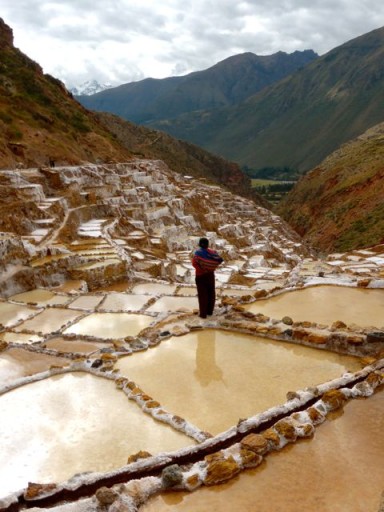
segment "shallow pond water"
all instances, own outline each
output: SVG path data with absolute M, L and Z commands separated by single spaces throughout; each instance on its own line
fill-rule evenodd
M 384 326 L 384 289 L 366 289 L 336 286 L 315 286 L 300 290 L 289 292 L 263 300 L 259 300 L 247 306 L 246 309 L 255 313 L 262 313 L 273 318 L 279 319 L 287 315 L 292 317 L 294 321 L 302 321 L 306 320 L 324 324 L 331 324 L 338 319 L 348 324 L 356 324 L 362 326 L 373 326 L 380 327 Z
M 194 443 L 191 439 L 156 421 L 144 413 L 108 380 L 81 373 L 53 377 L 47 380 L 34 383 L 0 396 L 0 406 L 2 413 L 2 420 L 0 424 L 0 437 L 2 441 L 2 448 L 0 454 L 0 498 L 11 492 L 27 486 L 29 481 L 42 483 L 57 482 L 67 479 L 77 473 L 88 471 L 108 471 L 126 464 L 128 456 L 142 449 L 154 454 L 161 451 L 171 451 Z
M 102 295 L 84 295 L 72 301 L 68 307 L 72 309 L 76 309 L 93 310 L 97 307 L 104 298 L 104 296 Z
M 197 297 L 178 296 L 170 297 L 164 296 L 159 299 L 151 306 L 146 310 L 149 312 L 158 312 L 176 311 L 182 309 L 186 309 L 191 311 L 198 308 L 198 304 Z
M 69 334 L 80 334 L 93 336 L 106 339 L 117 338 L 122 338 L 128 336 L 134 336 L 149 325 L 154 319 L 145 315 L 121 313 L 94 313 L 85 317 L 65 330 L 64 333 Z
M 47 334 L 62 329 L 68 322 L 72 322 L 84 314 L 83 313 L 61 308 L 52 308 L 44 310 L 33 318 L 25 321 L 13 329 L 16 331 L 20 331 L 24 329 L 39 333 Z
M 289 445 L 279 452 L 269 454 L 260 467 L 244 472 L 226 484 L 207 488 L 203 487 L 192 493 L 172 493 L 155 497 L 140 509 L 140 512 L 208 512 L 214 510 L 225 512 L 239 511 L 244 512 L 295 512 L 299 511 L 316 512 L 379 512 L 381 494 L 383 490 L 384 472 L 383 456 L 384 452 L 383 420 L 384 394 L 383 389 L 370 398 L 350 401 L 342 411 L 329 416 L 330 420 L 317 427 L 314 439 L 301 440 L 293 445 Z
M 122 374 L 135 381 L 144 391 L 152 396 L 170 411 L 187 419 L 202 429 L 216 434 L 236 424 L 239 418 L 246 418 L 286 401 L 286 392 L 299 390 L 340 376 L 348 370 L 355 371 L 362 367 L 355 358 L 322 351 L 306 347 L 268 340 L 248 335 L 216 330 L 206 330 L 191 333 L 184 336 L 163 341 L 158 347 L 120 359 L 116 366 L 121 369 Z
M 51 366 L 58 366 L 62 367 L 70 365 L 70 360 L 42 354 L 30 352 L 17 348 L 11 348 L 6 351 L 1 353 L 0 362 L 0 386 L 12 383 L 14 381 L 19 378 L 33 375 L 50 369 Z
M 52 291 L 43 289 L 37 289 L 29 291 L 14 295 L 8 299 L 18 302 L 29 303 L 33 303 L 45 305 L 48 303 L 55 303 L 56 298 L 59 300 L 68 302 L 70 298 L 54 294 Z
M 11 327 L 15 325 L 22 320 L 28 319 L 41 312 L 41 310 L 32 307 L 15 304 L 4 302 L 0 302 L 0 323 L 5 327 Z
M 176 289 L 176 285 L 171 284 L 155 283 L 142 283 L 134 286 L 131 292 L 138 294 L 148 294 L 155 295 L 159 294 L 173 295 Z
M 99 311 L 138 311 L 144 307 L 151 298 L 147 295 L 133 295 L 122 293 L 116 293 L 112 294 L 109 294 L 99 308 Z

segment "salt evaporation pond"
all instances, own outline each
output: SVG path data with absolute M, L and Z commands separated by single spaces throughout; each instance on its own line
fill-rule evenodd
M 146 392 L 170 411 L 185 418 L 203 430 L 216 434 L 223 431 L 236 424 L 240 418 L 246 418 L 271 407 L 285 402 L 287 390 L 294 391 L 318 384 L 340 376 L 347 371 L 355 371 L 362 368 L 358 360 L 350 356 L 345 356 L 314 349 L 237 333 L 215 330 L 204 330 L 164 341 L 155 349 L 138 353 L 120 360 L 117 365 L 123 375 L 134 381 Z
M 294 444 L 286 446 L 282 451 L 269 454 L 261 466 L 255 469 L 244 472 L 234 479 L 225 484 L 212 487 L 202 487 L 193 493 L 172 493 L 155 497 L 140 509 L 140 512 L 202 512 L 216 510 L 223 512 L 232 512 L 236 510 L 243 512 L 295 512 L 299 511 L 316 512 L 379 512 L 380 508 L 381 495 L 383 491 L 384 475 L 383 455 L 384 451 L 383 421 L 384 391 L 380 391 L 368 399 L 354 400 L 345 405 L 344 409 L 328 416 L 328 421 L 317 427 L 313 439 L 301 440 Z
M 282 294 L 263 300 L 259 300 L 247 306 L 246 309 L 254 313 L 262 313 L 273 318 L 279 319 L 287 315 L 292 317 L 294 321 L 311 321 L 326 324 L 331 324 L 335 321 L 340 320 L 347 324 L 356 324 L 360 326 L 373 326 L 380 327 L 384 325 L 384 289 L 366 289 L 336 286 L 315 286 Z
M 165 294 L 172 295 L 176 289 L 176 285 L 171 284 L 155 283 L 142 283 L 134 286 L 131 293 L 140 294 Z
M 83 295 L 74 300 L 68 307 L 72 309 L 76 309 L 93 310 L 97 307 L 104 298 L 104 296 L 100 295 Z
M 18 294 L 11 297 L 9 299 L 17 302 L 30 303 L 35 303 L 39 305 L 63 305 L 69 302 L 70 298 L 66 296 L 62 295 L 57 295 L 49 290 L 41 289 L 36 289 L 31 291 Z
M 0 386 L 11 384 L 17 379 L 22 377 L 26 377 L 49 370 L 51 366 L 57 366 L 61 367 L 69 365 L 70 361 L 65 359 L 48 355 L 30 352 L 17 348 L 12 348 L 1 354 L 0 363 Z M 1 410 L 0 424 L 3 419 L 3 414 Z
M 133 295 L 121 293 L 116 293 L 114 294 L 109 294 L 105 300 L 99 308 L 100 311 L 138 311 L 144 307 L 151 298 L 147 295 Z
M 135 336 L 152 322 L 154 318 L 147 316 L 138 314 L 116 313 L 93 313 L 83 318 L 64 331 L 65 334 L 87 335 L 105 339 L 118 338 L 122 338 L 128 336 Z
M 154 312 L 158 313 L 162 312 L 175 311 L 182 309 L 192 310 L 197 308 L 198 304 L 197 297 L 179 296 L 173 296 L 169 297 L 165 296 L 159 299 L 151 306 L 146 310 L 149 312 Z
M 19 322 L 35 315 L 42 311 L 31 307 L 8 303 L 4 302 L 0 302 L 0 322 L 4 327 L 9 327 L 13 326 Z
M 63 481 L 78 473 L 88 471 L 106 472 L 125 465 L 129 455 L 144 450 L 154 454 L 164 451 L 171 451 L 193 444 L 193 440 L 144 414 L 137 405 L 129 401 L 123 392 L 117 389 L 114 382 L 83 373 L 73 373 L 54 377 L 19 388 L 0 397 L 1 420 L 0 425 L 0 435 L 2 447 L 0 454 L 0 498 L 27 486 L 29 482 L 49 483 Z
M 16 331 L 21 331 L 25 329 L 39 333 L 47 334 L 62 329 L 67 324 L 74 321 L 83 314 L 72 310 L 61 308 L 51 308 L 43 311 L 31 319 L 25 321 L 21 324 L 13 328 Z

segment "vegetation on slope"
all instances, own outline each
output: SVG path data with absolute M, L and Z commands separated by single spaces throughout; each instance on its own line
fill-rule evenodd
M 28 166 L 47 165 L 50 160 L 59 163 L 77 163 L 87 161 L 117 161 L 129 158 L 129 154 L 98 121 L 96 117 L 85 109 L 74 100 L 60 81 L 42 72 L 40 66 L 14 47 L 12 30 L 0 19 L 0 166 L 13 168 L 18 162 Z
M 230 57 L 205 70 L 192 73 L 184 76 L 161 79 L 147 79 L 122 85 L 118 87 L 106 90 L 91 96 L 78 96 L 79 100 L 84 106 L 93 110 L 110 112 L 118 115 L 129 121 L 150 126 L 157 121 L 177 117 L 185 113 L 204 110 L 209 110 L 238 104 L 262 89 L 288 75 L 297 69 L 317 58 L 317 54 L 311 50 L 297 51 L 290 54 L 280 52 L 267 56 L 258 56 L 250 52 Z
M 190 175 L 196 177 L 205 178 L 212 182 L 217 183 L 227 188 L 232 192 L 253 198 L 259 204 L 269 208 L 270 204 L 251 188 L 251 180 L 243 173 L 238 165 L 227 161 L 187 142 L 178 140 L 162 132 L 135 125 L 112 114 L 104 113 L 97 113 L 100 122 L 115 135 L 118 141 L 137 158 L 162 159 L 171 169 L 184 175 Z
M 278 206 L 278 211 L 296 231 L 317 248 L 325 252 L 344 251 L 371 246 L 384 242 L 384 122 L 372 128 L 356 139 L 344 145 L 328 157 L 316 168 L 303 177 L 296 186 Z
M 289 167 L 304 172 L 312 168 L 343 143 L 354 138 L 370 127 L 384 120 L 383 106 L 384 102 L 384 27 L 357 38 L 333 50 L 277 83 L 268 87 L 239 105 L 206 111 L 193 112 L 152 124 L 155 128 L 164 130 L 172 135 L 192 142 L 252 169 L 267 167 Z
M 46 166 L 50 164 L 61 165 L 69 165 L 87 162 L 112 162 L 125 161 L 134 157 L 163 159 L 171 169 L 182 173 L 202 177 L 229 188 L 232 192 L 253 197 L 260 204 L 268 205 L 257 194 L 251 191 L 250 179 L 243 174 L 237 165 L 226 161 L 190 144 L 178 141 L 167 135 L 133 125 L 115 117 L 90 112 L 80 105 L 57 79 L 43 73 L 39 65 L 14 48 L 12 31 L 0 18 L 0 167 L 12 169 L 18 166 L 35 167 Z

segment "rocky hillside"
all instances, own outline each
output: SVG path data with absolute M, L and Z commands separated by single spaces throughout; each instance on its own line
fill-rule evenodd
M 18 164 L 30 166 L 48 165 L 49 161 L 59 164 L 73 164 L 88 161 L 121 161 L 130 158 L 130 153 L 114 140 L 113 136 L 99 123 L 96 117 L 76 102 L 60 81 L 47 74 L 43 74 L 41 67 L 13 46 L 13 31 L 0 19 L 0 167 L 14 168 Z
M 384 123 L 381 123 L 351 142 L 347 143 L 323 161 L 320 165 L 303 177 L 279 207 L 279 211 L 304 238 L 324 252 L 343 251 L 372 246 L 384 241 Z
M 270 86 L 239 105 L 220 109 L 185 114 L 174 119 L 151 124 L 156 128 L 164 130 L 172 135 L 192 142 L 252 169 L 268 167 L 289 167 L 303 172 L 311 169 L 342 144 L 354 138 L 384 119 L 384 27 L 350 41 L 322 56 L 278 83 Z
M 51 165 L 56 166 L 89 162 L 94 163 L 109 163 L 126 161 L 137 155 L 141 157 L 161 159 L 176 171 L 195 176 L 205 177 L 209 180 L 226 186 L 236 193 L 251 195 L 250 180 L 244 176 L 237 165 L 216 157 L 190 144 L 180 142 L 170 137 L 148 129 L 137 127 L 112 116 L 92 113 L 79 104 L 65 88 L 61 82 L 49 75 L 43 74 L 41 67 L 14 47 L 12 30 L 0 18 L 0 168 L 13 169 L 17 167 L 37 167 Z M 264 201 L 258 197 L 260 205 Z
M 250 52 L 230 57 L 208 69 L 183 76 L 163 79 L 147 79 L 122 85 L 91 96 L 78 96 L 79 101 L 86 107 L 93 110 L 111 112 L 136 123 L 152 125 L 157 121 L 175 118 L 183 114 L 203 110 L 209 110 L 238 104 L 262 89 L 288 75 L 317 58 L 317 54 L 310 50 L 301 52 L 297 51 L 291 54 L 280 52 L 267 56 L 258 56 Z

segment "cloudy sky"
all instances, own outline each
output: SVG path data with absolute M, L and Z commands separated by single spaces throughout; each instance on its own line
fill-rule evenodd
M 78 85 L 90 79 L 117 84 L 130 82 L 150 76 L 160 78 L 204 69 L 229 56 L 248 51 L 261 55 L 267 55 L 281 50 L 289 53 L 296 50 L 312 49 L 321 54 L 353 38 L 384 25 L 384 2 L 379 0 L 191 0 L 184 2 L 180 0 L 1 0 L 0 15 L 13 30 L 15 45 L 42 66 L 44 70 L 62 80 L 69 86 Z

